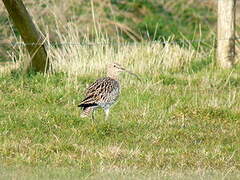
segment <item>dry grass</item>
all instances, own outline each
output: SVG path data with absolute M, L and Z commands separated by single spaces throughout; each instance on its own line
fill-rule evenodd
M 131 26 L 144 20 L 142 18 L 145 14 L 149 14 L 148 10 L 143 8 L 138 7 L 137 11 L 131 12 L 117 8 L 116 6 L 112 5 L 109 0 L 96 0 L 92 1 L 76 0 L 69 0 L 71 1 L 60 0 L 46 1 L 38 0 L 36 4 L 35 0 L 26 0 L 24 2 L 34 20 L 41 30 L 48 35 L 51 41 L 59 41 L 59 32 L 66 37 L 69 33 L 67 27 L 73 25 L 77 27 L 76 30 L 78 33 L 79 39 L 76 41 L 79 42 L 88 35 L 88 39 L 92 39 L 98 36 L 98 32 L 105 34 L 118 42 L 124 40 L 123 34 L 133 40 L 141 40 L 142 37 L 138 31 Z M 1 22 L 4 24 L 0 26 L 1 34 L 0 43 L 6 43 L 0 49 L 0 55 L 6 60 L 8 60 L 8 55 L 6 51 L 10 49 L 9 43 L 15 42 L 17 40 L 13 34 L 14 27 L 12 27 L 8 19 L 8 16 L 3 4 L 1 2 L 0 7 Z M 163 3 L 165 8 L 170 10 L 175 6 L 174 0 L 169 3 Z M 126 19 L 130 19 L 132 21 L 122 21 L 117 20 L 118 17 L 122 17 Z M 194 4 L 194 0 L 188 3 Z M 58 28 L 58 32 L 56 32 L 56 25 Z M 124 0 L 121 4 L 125 4 Z
M 181 47 L 171 38 L 167 40 L 163 43 L 159 42 L 129 43 L 111 42 L 110 39 L 101 32 L 99 32 L 99 38 L 92 42 L 87 35 L 81 43 L 76 40 L 80 39 L 80 35 L 78 31 L 78 27 L 75 25 L 70 25 L 66 27 L 65 31 L 70 32 L 66 35 L 62 34 L 59 29 L 55 29 L 59 40 L 59 45 L 56 46 L 47 39 L 47 49 L 50 60 L 53 66 L 53 70 L 56 72 L 63 72 L 72 75 L 97 74 L 102 73 L 108 63 L 117 62 L 127 67 L 134 72 L 141 74 L 149 73 L 156 76 L 160 70 L 181 70 L 188 66 L 195 61 L 199 61 L 206 56 L 206 54 L 195 49 L 189 43 L 188 47 Z M 9 56 L 13 63 L 6 63 L 8 65 L 1 68 L 1 72 L 10 72 L 11 69 L 14 69 L 20 65 L 24 66 L 23 63 L 25 60 L 30 58 L 25 50 L 24 46 L 16 46 L 13 51 Z
M 82 0 L 81 1 L 73 0 L 67 2 L 63 0 L 47 2 L 38 0 L 38 7 L 35 1 L 31 0 L 27 0 L 25 3 L 33 18 L 43 32 L 45 32 L 49 41 L 53 42 L 63 43 L 62 48 L 56 48 L 50 47 L 50 55 L 54 62 L 55 70 L 67 72 L 73 74 L 83 74 L 87 72 L 92 73 L 104 68 L 107 63 L 114 61 L 119 62 L 141 73 L 146 72 L 149 68 L 153 72 L 158 72 L 159 69 L 169 69 L 173 68 L 180 69 L 189 64 L 194 59 L 201 59 L 206 54 L 190 47 L 183 48 L 171 43 L 173 39 L 169 38 L 166 42 L 165 48 L 160 44 L 152 42 L 143 44 L 124 44 L 121 32 L 123 32 L 128 36 L 134 40 L 142 39 L 141 35 L 134 31 L 127 22 L 118 22 L 114 17 L 121 16 L 132 19 L 136 23 L 141 21 L 139 13 L 145 14 L 149 13 L 140 8 L 138 13 L 131 13 L 118 9 L 107 0 L 101 1 L 91 1 L 87 2 Z M 2 37 L 0 42 L 5 42 L 7 43 L 19 41 L 13 34 L 11 28 L 5 28 L 9 27 L 10 23 L 4 20 L 6 26 L 1 26 Z M 13 48 L 6 44 L 0 50 L 0 55 L 4 57 L 8 61 L 12 61 L 13 57 L 9 56 L 9 52 L 14 50 L 18 54 L 17 46 Z M 165 8 L 170 11 L 172 10 L 176 11 L 176 5 L 174 1 L 170 1 L 164 4 Z M 4 19 L 7 19 L 7 13 L 2 3 L 0 5 L 0 13 Z M 109 12 L 104 11 L 105 8 L 110 9 L 111 18 L 109 18 Z M 204 4 L 207 6 L 214 7 L 214 3 Z M 194 4 L 195 0 L 186 2 L 189 4 Z M 111 43 L 113 38 L 116 40 L 114 45 Z M 186 9 L 187 5 L 182 5 L 181 8 Z M 7 68 L 1 68 L 2 73 Z M 6 48 L 10 48 L 10 51 L 5 51 Z M 209 49 L 211 54 L 214 49 Z M 14 59 L 22 59 L 20 56 Z M 79 45 L 80 41 L 83 45 Z M 145 64 L 146 58 L 148 62 Z M 239 47 L 237 43 L 238 52 Z
M 93 43 L 89 40 L 85 39 L 85 41 L 80 44 L 75 41 L 79 37 L 75 27 L 70 27 L 68 30 L 69 34 L 68 36 L 64 36 L 59 33 L 59 38 L 63 44 L 66 42 L 66 44 L 60 48 L 49 48 L 49 54 L 53 63 L 54 70 L 57 72 L 65 72 L 69 74 L 73 74 L 77 75 L 82 74 L 89 74 L 101 72 L 106 66 L 106 64 L 113 62 L 117 62 L 126 66 L 132 70 L 136 72 L 141 74 L 148 73 L 155 74 L 162 70 L 173 69 L 178 70 L 182 69 L 187 66 L 193 61 L 203 58 L 203 54 L 199 52 L 190 46 L 187 48 L 181 47 L 177 44 L 170 40 L 166 40 L 164 47 L 163 44 L 158 42 L 138 43 L 111 43 L 107 38 L 103 38 Z M 68 42 L 77 43 L 74 45 L 68 44 Z

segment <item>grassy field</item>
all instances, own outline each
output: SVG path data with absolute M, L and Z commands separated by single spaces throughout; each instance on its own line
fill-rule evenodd
M 211 28 L 215 22 L 212 12 L 214 5 L 202 3 L 198 10 L 192 11 L 189 6 L 198 6 L 192 1 L 169 1 L 162 6 L 153 7 L 154 0 L 140 4 L 136 1 L 127 1 L 121 4 L 116 1 L 96 1 L 91 6 L 77 0 L 65 1 L 38 1 L 42 6 L 36 6 L 33 0 L 26 0 L 27 4 L 40 28 L 46 30 L 47 49 L 54 73 L 50 75 L 46 75 L 35 73 L 23 74 L 24 63 L 30 59 L 23 46 L 4 47 L 0 48 L 0 68 L 0 179 L 112 179 L 235 179 L 240 178 L 240 136 L 240 98 L 239 93 L 240 85 L 239 64 L 229 70 L 220 70 L 217 66 L 215 60 L 215 43 L 214 32 Z M 77 106 L 84 96 L 84 91 L 87 86 L 98 78 L 104 76 L 106 65 L 112 62 L 118 62 L 141 77 L 141 81 L 126 74 L 122 74 L 120 78 L 122 87 L 121 95 L 119 101 L 111 110 L 109 120 L 105 122 L 103 110 L 98 110 L 95 121 L 80 117 L 81 110 Z M 156 25 L 160 15 L 155 14 L 160 9 L 165 10 L 161 16 L 171 18 L 158 27 L 168 28 L 155 36 L 162 37 L 161 41 L 153 41 L 155 26 L 143 31 L 147 23 Z M 19 36 L 14 28 L 10 29 L 0 26 L 1 36 L 1 42 L 19 42 Z M 178 37 L 186 38 L 185 31 L 196 38 L 203 37 L 208 40 L 203 43 L 196 41 L 192 42 L 184 39 L 184 43 L 178 43 Z M 1 22 L 9 24 L 6 13 L 0 6 Z M 195 26 L 199 22 L 206 22 L 203 32 Z M 61 44 L 57 46 L 51 44 L 52 40 Z M 148 15 L 141 19 L 139 13 Z M 178 36 L 174 37 L 174 30 L 179 32 Z M 173 24 L 185 20 L 185 24 Z M 180 14 L 184 15 L 181 20 L 177 19 Z M 85 21 L 87 26 L 79 27 Z M 84 12 L 81 7 L 88 7 Z M 194 25 L 188 30 L 189 24 Z M 16 32 L 15 37 L 10 32 Z M 132 11 L 135 7 L 139 11 Z M 204 9 L 212 13 L 205 13 Z M 138 37 L 143 38 L 140 43 Z M 239 50 L 239 42 L 236 49 Z M 240 60 L 239 55 L 236 62 Z
M 240 154 L 239 150 L 240 138 L 238 134 L 240 130 L 240 97 L 238 92 L 240 87 L 239 65 L 231 70 L 219 70 L 214 63 L 213 49 L 207 52 L 194 50 L 191 46 L 184 48 L 174 44 L 166 43 L 166 47 L 156 43 L 120 45 L 116 49 L 109 44 L 105 49 L 102 45 L 90 46 L 69 46 L 60 48 L 49 48 L 51 56 L 54 60 L 53 67 L 55 74 L 51 75 L 33 74 L 24 75 L 18 70 L 11 73 L 2 73 L 0 77 L 0 135 L 0 148 L 2 172 L 0 176 L 8 178 L 21 177 L 50 179 L 55 178 L 69 179 L 81 177 L 90 178 L 148 178 L 152 177 L 179 178 L 200 178 L 239 177 L 238 171 L 240 167 Z M 85 87 L 104 74 L 106 64 L 115 61 L 119 62 L 142 77 L 141 82 L 125 74 L 121 76 L 122 92 L 118 103 L 112 109 L 109 120 L 105 122 L 103 111 L 99 110 L 95 121 L 80 118 L 80 110 L 76 107 L 83 97 Z M 23 51 L 18 56 L 20 63 L 26 56 Z

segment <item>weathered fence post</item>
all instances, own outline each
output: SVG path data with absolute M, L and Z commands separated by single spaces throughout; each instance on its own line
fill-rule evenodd
M 44 72 L 48 70 L 49 68 L 49 63 L 46 50 L 45 51 L 44 42 L 44 38 L 41 34 L 41 32 L 37 29 L 32 20 L 22 1 L 23 0 L 3 0 L 3 2 L 14 24 L 20 33 L 21 36 L 26 46 L 31 58 L 31 61 L 27 64 L 25 69 L 28 71 L 32 69 L 38 72 Z
M 217 34 L 217 60 L 220 67 L 225 68 L 231 68 L 233 65 L 235 61 L 235 24 L 236 4 L 236 0 L 218 0 L 218 13 Z

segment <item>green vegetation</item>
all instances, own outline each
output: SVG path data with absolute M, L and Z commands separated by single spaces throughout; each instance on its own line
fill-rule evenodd
M 63 73 L 58 73 L 51 76 L 44 76 L 40 74 L 24 75 L 17 73 L 1 76 L 0 81 L 0 110 L 1 123 L 0 132 L 1 136 L 0 143 L 1 164 L 5 167 L 11 168 L 21 167 L 30 173 L 39 172 L 46 167 L 53 168 L 52 172 L 54 177 L 62 173 L 67 177 L 72 177 L 65 171 L 69 168 L 76 174 L 75 178 L 79 176 L 96 176 L 101 173 L 126 174 L 133 170 L 138 175 L 149 175 L 162 170 L 166 172 L 188 171 L 194 173 L 198 170 L 213 170 L 225 172 L 238 170 L 240 162 L 239 149 L 240 138 L 238 134 L 240 130 L 239 118 L 240 97 L 237 92 L 240 86 L 239 82 L 238 67 L 232 71 L 218 71 L 208 65 L 203 69 L 199 64 L 200 70 L 196 73 L 192 70 L 190 74 L 181 70 L 176 72 L 162 71 L 159 76 L 144 75 L 142 83 L 127 76 L 122 77 L 123 90 L 119 102 L 112 110 L 109 121 L 104 120 L 103 111 L 98 111 L 96 121 L 79 118 L 80 111 L 77 107 L 78 102 L 82 99 L 85 86 L 94 80 L 98 75 L 86 76 L 69 76 Z M 57 174 L 63 167 L 63 171 Z M 28 167 L 36 167 L 32 169 Z
M 214 61 L 214 37 L 211 29 L 215 22 L 213 6 L 199 1 L 141 0 L 113 1 L 96 0 L 92 7 L 90 1 L 73 0 L 69 1 L 58 0 L 49 2 L 39 1 L 39 7 L 34 1 L 29 0 L 27 5 L 31 10 L 36 21 L 43 30 L 48 29 L 47 50 L 54 71 L 54 75 L 45 75 L 33 73 L 23 75 L 21 71 L 24 67 L 22 63 L 30 58 L 22 46 L 16 46 L 11 49 L 11 53 L 5 52 L 7 46 L 0 50 L 0 61 L 13 61 L 0 66 L 0 179 L 17 179 L 22 177 L 29 179 L 77 179 L 81 178 L 104 179 L 118 178 L 133 179 L 157 178 L 176 179 L 214 179 L 225 178 L 234 179 L 239 178 L 240 160 L 239 143 L 240 121 L 240 97 L 238 92 L 240 87 L 239 65 L 230 70 L 219 70 Z M 103 76 L 106 65 L 112 62 L 118 62 L 141 77 L 141 81 L 125 74 L 121 75 L 122 91 L 119 102 L 112 108 L 108 122 L 104 120 L 104 115 L 102 110 L 97 111 L 95 122 L 87 118 L 80 118 L 80 110 L 77 106 L 83 97 L 85 88 L 98 77 Z M 18 34 L 15 38 L 9 30 L 0 26 L 1 38 L 4 42 L 13 41 L 18 41 Z M 189 39 L 209 39 L 205 43 L 179 41 L 184 38 Z M 3 15 L 0 19 L 5 24 L 9 23 L 4 12 L 0 11 Z M 51 41 L 63 43 L 62 45 L 51 45 Z M 161 40 L 161 42 L 146 40 Z M 94 9 L 94 20 L 92 9 Z M 74 43 L 70 45 L 65 42 Z

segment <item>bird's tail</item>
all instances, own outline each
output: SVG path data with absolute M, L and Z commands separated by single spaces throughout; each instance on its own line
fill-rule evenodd
M 93 109 L 92 107 L 88 107 L 86 108 L 82 111 L 82 112 L 80 116 L 82 118 L 88 117 L 91 113 Z

